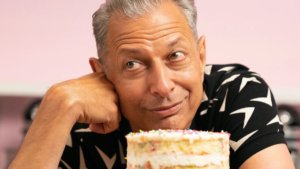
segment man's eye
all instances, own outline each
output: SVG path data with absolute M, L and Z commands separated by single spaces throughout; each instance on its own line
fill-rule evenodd
M 175 52 L 171 54 L 169 59 L 172 61 L 179 61 L 184 59 L 185 58 L 185 54 L 182 52 L 176 51 L 178 52 Z
M 126 69 L 130 70 L 134 70 L 139 68 L 141 65 L 142 64 L 136 61 L 128 61 L 125 66 L 126 68 Z

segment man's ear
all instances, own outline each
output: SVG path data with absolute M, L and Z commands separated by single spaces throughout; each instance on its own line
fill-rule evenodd
M 89 63 L 94 73 L 95 72 L 104 72 L 103 66 L 100 62 L 99 59 L 92 57 L 93 58 L 89 58 Z
M 198 45 L 199 53 L 200 60 L 202 65 L 201 66 L 203 70 L 203 72 L 205 67 L 206 61 L 206 44 L 205 40 L 206 38 L 205 36 L 201 36 L 198 41 Z

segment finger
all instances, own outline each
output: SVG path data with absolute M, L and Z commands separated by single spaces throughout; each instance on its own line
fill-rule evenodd
M 102 123 L 98 123 L 96 124 L 94 123 L 89 125 L 90 130 L 96 133 L 102 134 L 106 134 Z
M 105 134 L 110 133 L 118 129 L 119 125 L 119 123 L 117 122 L 112 122 L 108 123 L 93 123 L 89 125 L 90 130 L 97 133 L 101 134 Z

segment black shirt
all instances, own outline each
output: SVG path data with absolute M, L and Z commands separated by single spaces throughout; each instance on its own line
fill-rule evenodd
M 203 100 L 194 117 L 191 127 L 191 129 L 209 131 L 225 131 L 230 133 L 230 169 L 238 168 L 246 160 L 254 154 L 267 147 L 281 143 L 285 143 L 283 128 L 277 114 L 277 107 L 270 89 L 264 80 L 257 74 L 250 71 L 247 67 L 237 64 L 232 64 L 228 65 L 207 65 L 205 72 Z M 85 168 L 94 169 L 121 169 L 126 168 L 126 140 L 124 136 L 131 131 L 128 121 L 123 117 L 119 129 L 109 134 L 99 134 L 91 132 L 86 124 L 76 124 L 72 130 L 69 140 L 66 146 L 59 165 L 60 168 L 85 169 Z

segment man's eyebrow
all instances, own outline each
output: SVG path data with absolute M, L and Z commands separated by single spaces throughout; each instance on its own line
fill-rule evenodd
M 179 43 L 181 43 L 179 42 L 183 39 L 181 37 L 177 37 L 173 39 L 168 43 L 167 47 L 168 45 L 169 49 L 171 47 L 173 47 Z
M 121 49 L 119 53 L 132 54 L 132 55 L 137 54 L 143 53 L 142 52 L 140 49 L 136 48 L 124 48 L 122 49 Z
M 124 48 L 120 49 L 119 53 L 134 55 L 140 54 L 143 53 L 143 50 L 138 48 Z M 178 37 L 174 38 L 167 43 L 167 47 L 170 48 L 171 48 L 178 44 L 179 43 L 181 43 L 182 37 Z

